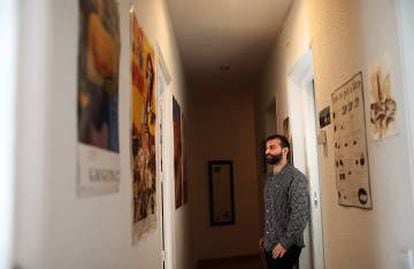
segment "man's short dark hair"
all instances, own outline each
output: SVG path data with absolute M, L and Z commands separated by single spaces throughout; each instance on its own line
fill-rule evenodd
M 269 140 L 279 139 L 281 147 L 284 148 L 288 148 L 290 154 L 290 145 L 289 141 L 285 136 L 277 134 L 273 134 L 273 135 L 268 136 L 265 141 L 266 144 Z

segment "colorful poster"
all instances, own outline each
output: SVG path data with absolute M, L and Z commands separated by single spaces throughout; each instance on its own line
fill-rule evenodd
M 362 73 L 359 73 L 333 92 L 331 96 L 332 100 L 335 156 L 336 180 L 338 195 L 338 201 L 340 205 L 372 209 L 372 202 L 370 189 L 369 168 L 366 138 L 365 116 Z
M 133 183 L 133 243 L 135 243 L 143 234 L 156 225 L 156 155 L 155 142 L 156 120 L 155 81 L 156 83 L 155 65 L 155 54 L 150 44 L 139 25 L 134 12 L 131 12 L 131 54 L 132 102 L 131 151 Z
M 394 96 L 392 80 L 391 64 L 389 64 L 390 60 L 385 63 L 385 59 L 382 64 L 373 64 L 370 70 L 370 97 L 371 95 L 370 104 L 370 126 L 371 136 L 373 140 L 379 140 L 397 134 L 397 122 L 396 118 L 397 110 L 397 103 Z
M 174 161 L 175 195 L 175 206 L 177 210 L 182 205 L 183 197 L 182 189 L 183 177 L 182 171 L 183 165 L 182 152 L 181 117 L 181 110 L 179 104 L 173 96 L 173 114 L 174 144 Z
M 81 0 L 79 4 L 79 27 L 78 82 L 78 179 L 77 192 L 80 197 L 117 192 L 120 178 L 119 169 L 118 107 L 119 70 L 120 52 L 120 38 L 118 6 L 114 0 Z

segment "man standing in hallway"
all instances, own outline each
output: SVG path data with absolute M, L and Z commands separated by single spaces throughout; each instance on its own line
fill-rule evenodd
M 266 261 L 268 269 L 292 269 L 297 262 L 304 244 L 303 233 L 309 219 L 310 211 L 309 195 L 305 176 L 297 169 L 287 162 L 290 151 L 290 147 L 288 139 L 281 135 L 272 135 L 267 138 L 265 151 L 267 163 L 272 165 L 273 170 L 267 177 L 264 189 L 265 218 L 264 235 L 259 241 L 260 251 L 265 253 Z

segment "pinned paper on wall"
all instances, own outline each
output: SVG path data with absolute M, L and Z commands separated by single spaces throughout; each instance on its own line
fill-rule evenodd
M 118 192 L 120 178 L 119 163 L 118 111 L 119 68 L 120 52 L 120 37 L 118 4 L 113 0 L 98 1 L 88 0 L 81 0 L 79 4 L 80 15 L 79 22 L 78 86 L 78 177 L 77 192 L 80 197 Z
M 372 64 L 369 71 L 370 95 L 370 132 L 373 140 L 380 140 L 397 134 L 397 112 L 398 106 L 394 94 L 394 90 L 392 70 L 389 58 L 390 57 L 384 56 L 381 63 Z
M 156 121 L 156 100 L 155 91 L 156 87 L 155 56 L 154 51 L 139 24 L 133 8 L 131 8 L 130 17 L 131 45 L 131 101 L 132 99 L 131 108 L 132 115 L 131 130 L 131 149 L 132 173 L 133 179 L 132 186 L 133 198 L 132 202 L 133 220 L 133 245 L 141 238 L 141 236 L 156 226 L 156 154 L 155 143 Z
M 341 205 L 368 209 L 372 209 L 372 203 L 370 185 L 368 155 L 366 137 L 366 131 L 362 71 L 353 77 L 333 92 L 331 96 L 333 113 L 332 112 L 333 122 L 335 161 L 336 177 L 336 181 L 338 196 L 338 203 Z

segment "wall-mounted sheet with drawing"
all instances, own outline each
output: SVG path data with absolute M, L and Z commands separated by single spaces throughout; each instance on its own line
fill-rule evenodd
M 381 59 L 381 62 L 372 64 L 369 71 L 370 95 L 370 131 L 372 140 L 380 140 L 394 135 L 398 133 L 397 120 L 398 105 L 394 93 L 393 77 L 392 66 L 390 56 L 386 55 Z
M 332 100 L 335 155 L 336 181 L 338 194 L 338 203 L 341 205 L 368 209 L 372 209 L 369 174 L 366 133 L 364 101 L 363 84 L 362 74 L 361 71 L 333 92 L 331 96 Z

